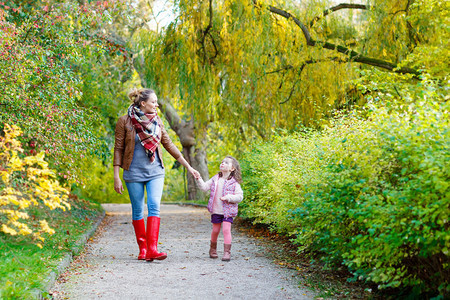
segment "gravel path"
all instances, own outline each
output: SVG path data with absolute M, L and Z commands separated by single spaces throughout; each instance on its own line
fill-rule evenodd
M 55 299 L 215 299 L 313 299 L 313 293 L 307 290 L 299 289 L 294 271 L 279 267 L 264 256 L 264 252 L 255 239 L 233 231 L 232 260 L 224 263 L 220 259 L 223 252 L 223 239 L 220 233 L 218 244 L 219 259 L 210 259 L 208 255 L 210 229 L 209 214 L 206 209 L 188 206 L 168 205 L 161 205 L 161 230 L 158 250 L 168 253 L 168 258 L 162 261 L 146 262 L 137 260 L 138 249 L 131 222 L 131 206 L 126 204 L 105 204 L 106 216 L 93 239 L 89 241 L 83 254 L 79 256 L 59 279 L 50 292 Z

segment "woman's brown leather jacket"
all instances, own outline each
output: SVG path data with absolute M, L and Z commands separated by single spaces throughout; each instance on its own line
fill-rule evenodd
M 128 170 L 132 161 L 134 152 L 136 131 L 135 130 L 128 115 L 120 117 L 116 125 L 115 134 L 114 157 L 113 165 L 122 167 L 123 169 Z M 161 126 L 162 132 L 161 142 L 158 146 L 157 150 L 163 166 L 164 168 L 161 145 L 176 159 L 182 156 L 181 152 L 179 150 L 172 142 L 161 120 L 158 115 L 158 121 Z

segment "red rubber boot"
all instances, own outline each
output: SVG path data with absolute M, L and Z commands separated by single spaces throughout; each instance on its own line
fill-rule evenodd
M 152 216 L 147 218 L 147 254 L 145 259 L 148 261 L 152 261 L 154 259 L 159 260 L 163 260 L 167 258 L 167 254 L 163 252 L 159 253 L 157 250 L 157 246 L 158 242 L 160 225 L 160 219 L 161 218 Z
M 145 224 L 144 219 L 139 219 L 141 220 L 134 220 L 132 221 L 136 237 L 137 242 L 139 247 L 139 251 L 138 260 L 145 260 L 147 252 L 147 244 L 146 237 Z

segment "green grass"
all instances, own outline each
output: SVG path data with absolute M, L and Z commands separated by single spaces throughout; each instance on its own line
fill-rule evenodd
M 52 271 L 56 271 L 58 266 L 65 254 L 69 253 L 73 253 L 77 251 L 76 242 L 93 224 L 102 212 L 101 205 L 91 203 L 72 194 L 70 197 L 71 210 L 64 212 L 58 209 L 53 211 L 45 210 L 34 210 L 29 212 L 30 215 L 40 218 L 46 219 L 49 225 L 57 232 L 51 236 L 47 235 L 42 249 L 24 238 L 12 237 L 4 234 L 0 234 L 0 299 L 35 299 L 37 291 L 41 291 L 44 297 L 48 296 L 45 290 L 45 280 Z

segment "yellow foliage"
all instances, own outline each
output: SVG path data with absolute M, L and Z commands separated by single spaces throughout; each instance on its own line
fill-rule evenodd
M 54 234 L 55 232 L 54 230 L 50 228 L 46 220 L 41 220 L 40 222 L 41 228 L 43 232 L 46 232 L 50 234 Z
M 13 229 L 7 226 L 5 225 L 7 224 L 2 224 L 1 231 L 7 234 L 13 235 L 17 235 L 17 231 L 16 231 Z
M 5 136 L 0 138 L 0 221 L 1 225 L 0 230 L 6 234 L 13 235 L 29 236 L 32 239 L 37 242 L 36 246 L 42 248 L 42 244 L 38 241 L 44 241 L 42 233 L 53 234 L 55 231 L 49 227 L 47 221 L 43 220 L 36 220 L 30 217 L 27 210 L 32 206 L 40 206 L 44 205 L 52 210 L 58 208 L 63 210 L 70 209 L 70 205 L 67 201 L 69 191 L 59 185 L 54 171 L 48 168 L 48 164 L 45 160 L 44 151 L 34 156 L 27 156 L 22 159 L 17 153 L 23 152 L 20 142 L 17 138 L 22 134 L 21 129 L 14 125 L 5 124 Z

